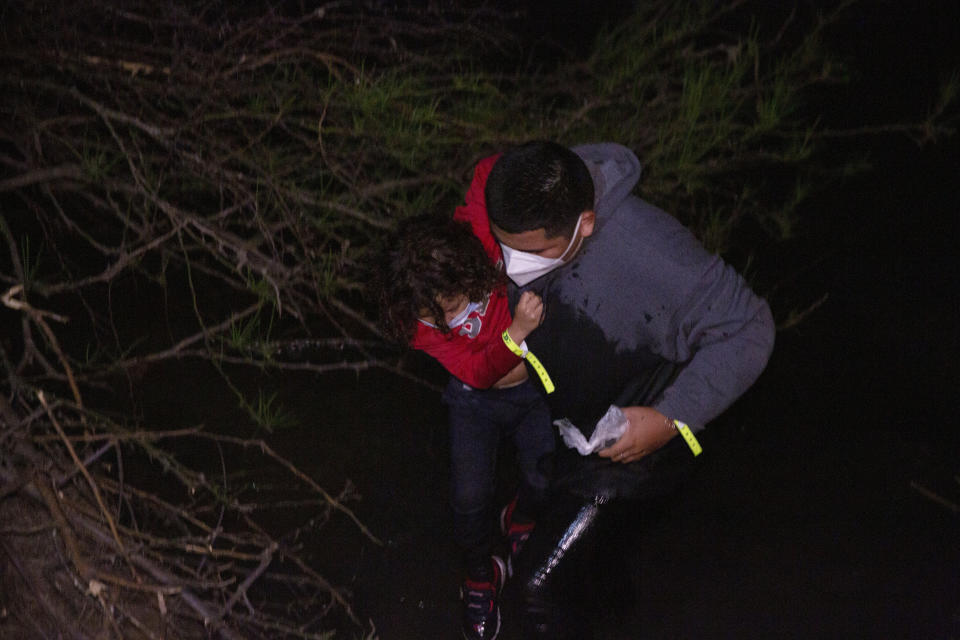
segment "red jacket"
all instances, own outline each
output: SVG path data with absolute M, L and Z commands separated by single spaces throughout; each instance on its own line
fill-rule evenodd
M 520 361 L 520 357 L 512 353 L 503 342 L 501 335 L 512 321 L 505 286 L 501 285 L 490 294 L 484 306 L 470 314 L 463 324 L 444 334 L 434 327 L 419 322 L 411 346 L 427 353 L 440 362 L 451 374 L 472 387 L 488 388 L 505 375 Z M 454 219 L 468 222 L 493 263 L 502 263 L 502 255 L 500 247 L 490 230 L 486 210 L 484 190 L 488 175 L 500 154 L 481 160 L 475 168 L 474 176 L 465 198 L 465 204 L 456 208 Z

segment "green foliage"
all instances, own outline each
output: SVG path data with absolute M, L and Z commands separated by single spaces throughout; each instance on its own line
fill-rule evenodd
M 104 149 L 96 149 L 89 147 L 82 148 L 83 155 L 80 159 L 81 170 L 87 179 L 91 181 L 101 180 L 108 176 L 115 165 L 119 160 L 119 156 L 110 157 L 109 153 Z
M 257 314 L 231 323 L 228 343 L 228 347 L 235 351 L 244 352 L 252 351 L 257 345 L 261 343 L 261 334 L 262 328 L 259 314 Z
M 14 235 L 4 216 L 0 213 L 0 239 L 8 246 L 19 247 L 19 255 L 15 252 L 11 252 L 9 269 L 14 272 L 22 273 L 22 284 L 26 292 L 31 291 L 33 284 L 36 280 L 44 259 L 44 240 L 31 240 L 31 236 L 27 234 L 20 234 L 19 243 L 14 239 Z M 14 263 L 19 259 L 19 264 Z M 36 246 L 32 246 L 35 242 Z
M 811 118 L 802 116 L 802 90 L 810 84 L 835 80 L 837 74 L 823 75 L 825 55 L 814 34 L 801 35 L 791 48 L 762 30 L 754 20 L 741 32 L 725 30 L 724 26 L 734 21 L 729 6 L 710 3 L 668 6 L 655 3 L 599 38 L 588 65 L 598 79 L 593 92 L 595 108 L 576 113 L 581 120 L 569 129 L 568 137 L 618 140 L 635 149 L 646 167 L 641 193 L 678 217 L 695 231 L 710 249 L 725 252 L 736 246 L 739 226 L 752 220 L 762 223 L 773 242 L 788 237 L 796 209 L 785 204 L 797 194 L 784 183 L 772 184 L 758 177 L 759 171 L 793 167 L 811 158 L 816 143 Z M 765 223 L 771 210 L 777 210 L 778 225 Z M 752 200 L 740 195 L 750 191 Z
M 21 251 L 20 257 L 24 279 L 23 284 L 26 291 L 31 290 L 31 285 L 35 280 L 40 268 L 43 257 L 43 246 L 42 241 L 34 251 L 31 247 L 31 241 L 30 236 L 24 235 L 21 239 L 20 245 Z
M 280 429 L 296 426 L 296 419 L 284 409 L 277 399 L 277 392 L 266 392 L 259 388 L 255 403 L 248 405 L 244 400 L 241 405 L 247 411 L 258 426 L 270 433 Z

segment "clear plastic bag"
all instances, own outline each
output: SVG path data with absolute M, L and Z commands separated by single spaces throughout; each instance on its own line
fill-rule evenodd
M 589 441 L 584 436 L 577 426 L 565 418 L 553 421 L 554 425 L 559 429 L 561 437 L 568 448 L 575 448 L 580 454 L 585 456 L 612 445 L 623 435 L 629 422 L 619 407 L 611 405 L 608 410 L 598 422 Z

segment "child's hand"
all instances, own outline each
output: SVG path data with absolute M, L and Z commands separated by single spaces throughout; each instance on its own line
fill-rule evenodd
M 543 304 L 540 296 L 530 291 L 523 292 L 515 308 L 514 319 L 528 334 L 540 324 L 543 314 Z
M 512 322 L 508 330 L 511 337 L 518 344 L 526 338 L 541 322 L 543 315 L 543 304 L 540 296 L 530 291 L 525 291 L 521 296 L 516 306 Z

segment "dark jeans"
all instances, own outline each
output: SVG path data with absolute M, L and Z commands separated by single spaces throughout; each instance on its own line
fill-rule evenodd
M 454 535 L 457 543 L 464 550 L 467 568 L 479 562 L 489 564 L 495 520 L 494 495 L 495 491 L 497 454 L 503 438 L 511 438 L 516 448 L 521 480 L 518 503 L 515 513 L 533 518 L 545 500 L 550 482 L 550 468 L 555 439 L 548 409 L 541 395 L 529 380 L 519 385 L 504 389 L 474 389 L 452 378 L 442 397 L 449 408 L 451 455 L 451 503 L 454 516 Z

